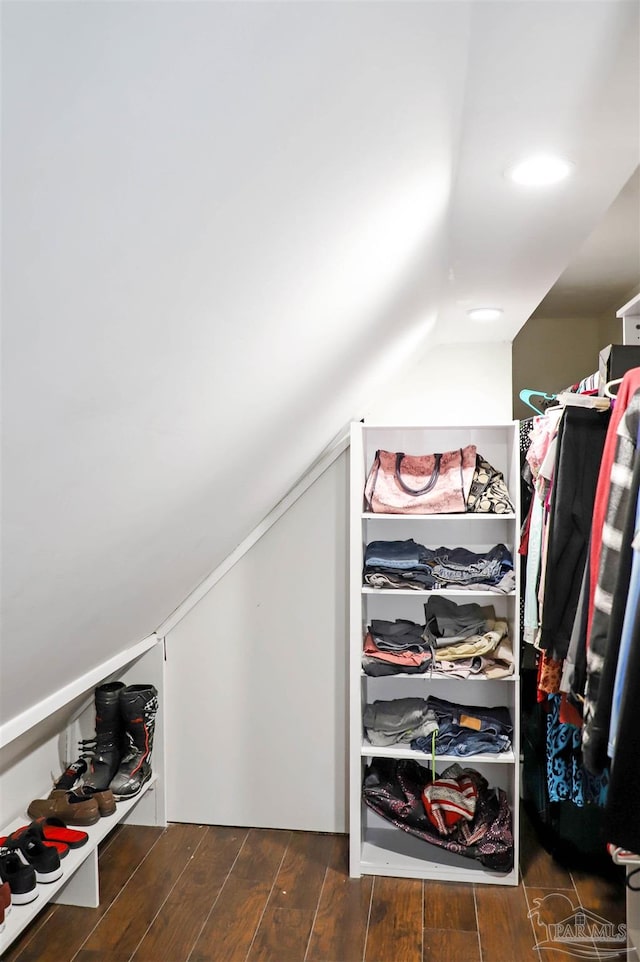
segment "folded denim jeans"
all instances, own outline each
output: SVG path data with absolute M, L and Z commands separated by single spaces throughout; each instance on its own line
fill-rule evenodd
M 478 584 L 499 585 L 507 573 L 513 571 L 513 560 L 505 545 L 499 543 L 485 553 L 475 553 L 463 547 L 450 548 L 442 546 L 435 549 L 429 549 L 410 540 L 406 541 L 376 541 L 367 545 L 365 552 L 364 579 L 366 583 L 374 584 L 369 579 L 373 574 L 383 575 L 390 579 L 398 578 L 421 583 L 426 589 L 449 586 L 462 587 Z
M 419 568 L 424 562 L 424 555 L 426 548 L 412 539 L 401 541 L 374 541 L 367 545 L 365 552 L 365 567 L 381 567 L 397 569 Z
M 439 726 L 435 744 L 435 755 L 447 755 L 464 756 L 483 753 L 488 754 L 498 754 L 511 749 L 511 739 L 506 735 L 480 731 L 465 730 L 449 723 Z M 432 753 L 431 737 L 424 738 L 419 736 L 411 742 L 411 747 L 427 753 Z
M 510 737 L 513 731 L 511 716 L 508 708 L 503 706 L 492 707 L 480 706 L 469 706 L 455 703 L 430 695 L 427 699 L 427 706 L 434 710 L 441 726 L 448 722 L 468 731 L 481 731 L 493 734 L 504 734 Z

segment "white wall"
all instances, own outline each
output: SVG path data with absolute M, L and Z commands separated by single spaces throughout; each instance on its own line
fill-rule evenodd
M 66 758 L 66 737 L 60 733 L 64 731 L 73 715 L 72 709 L 81 705 L 80 701 L 54 714 L 0 750 L 0 816 L 2 825 L 21 815 L 26 818 L 26 810 L 32 799 L 46 797 L 51 789 L 53 778 L 61 775 L 61 765 Z
M 3 324 L 3 623 L 0 722 L 5 722 L 109 657 L 146 637 L 259 522 L 351 416 L 357 392 L 367 387 L 370 364 L 433 308 L 443 269 L 447 204 L 465 77 L 448 50 L 467 50 L 470 6 L 358 4 L 63 2 L 5 3 L 2 28 Z M 256 457 L 263 464 L 259 486 L 252 481 Z
M 369 397 L 363 411 L 366 420 L 375 423 L 398 424 L 490 424 L 511 420 L 511 392 L 512 346 L 510 342 L 439 344 L 427 348 Z
M 597 317 L 568 317 L 554 318 L 533 316 L 523 327 L 513 342 L 513 406 L 514 416 L 520 418 L 531 417 L 534 412 L 519 399 L 519 390 L 528 389 L 554 394 L 598 370 L 599 352 L 602 346 L 600 323 Z M 621 332 L 621 322 L 617 321 L 618 328 Z M 620 332 L 616 340 L 621 341 Z
M 346 729 L 347 548 L 348 456 L 345 452 L 167 636 L 167 684 L 168 816 L 171 820 L 332 831 L 345 829 Z
M 167 728 L 168 816 L 170 820 L 341 832 L 346 830 L 348 579 L 348 457 L 344 453 L 167 636 Z M 404 375 L 384 384 L 366 412 L 366 419 L 383 423 L 488 424 L 511 420 L 511 348 L 509 344 L 440 346 L 406 366 Z

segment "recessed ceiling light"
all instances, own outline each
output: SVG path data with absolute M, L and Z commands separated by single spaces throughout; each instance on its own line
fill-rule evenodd
M 507 168 L 506 175 L 517 184 L 528 186 L 546 186 L 554 184 L 566 178 L 571 172 L 574 166 L 570 162 L 560 157 L 548 154 L 539 154 L 527 158 Z
M 478 321 L 494 321 L 499 319 L 503 313 L 502 309 L 494 307 L 484 307 L 482 308 L 475 308 L 467 311 L 467 314 L 471 320 Z

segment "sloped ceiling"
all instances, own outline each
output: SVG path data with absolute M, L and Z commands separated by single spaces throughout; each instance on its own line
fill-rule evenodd
M 636 3 L 337 2 L 19 3 L 3 4 L 3 613 L 1 720 L 7 720 L 109 655 L 148 635 L 259 521 L 374 392 L 377 384 L 429 341 L 510 340 L 556 280 L 638 166 L 638 8 Z M 540 147 L 557 149 L 575 162 L 575 175 L 563 189 L 534 194 L 517 191 L 502 175 L 509 161 Z M 500 303 L 506 312 L 499 326 L 471 329 L 465 309 L 478 303 Z

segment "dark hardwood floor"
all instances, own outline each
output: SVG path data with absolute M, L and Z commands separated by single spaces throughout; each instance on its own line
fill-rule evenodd
M 174 824 L 165 829 L 119 826 L 105 842 L 100 853 L 101 905 L 96 909 L 50 905 L 5 953 L 3 962 L 530 962 L 570 962 L 575 956 L 547 948 L 533 948 L 542 936 L 528 913 L 538 906 L 537 923 L 560 922 L 562 906 L 581 906 L 614 923 L 625 922 L 624 887 L 584 873 L 569 872 L 556 864 L 537 844 L 524 819 L 520 886 L 514 887 L 444 883 L 376 877 L 348 878 L 346 837 L 312 833 Z M 594 960 L 608 958 L 592 944 L 585 946 Z M 636 960 L 636 953 L 615 955 L 615 962 Z

